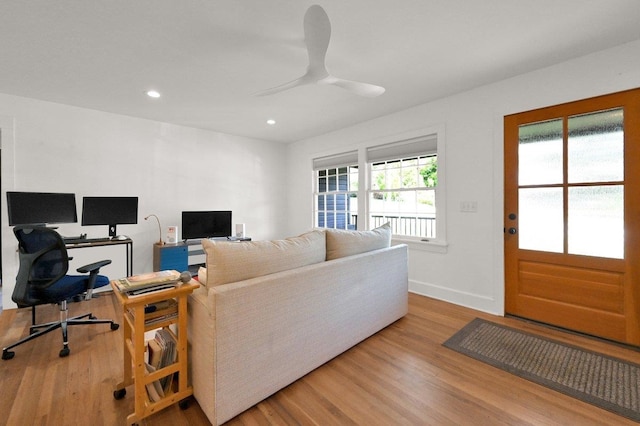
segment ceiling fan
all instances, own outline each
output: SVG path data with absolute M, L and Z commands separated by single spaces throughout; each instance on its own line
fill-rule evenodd
M 309 61 L 306 73 L 302 76 L 294 80 L 275 87 L 258 92 L 254 95 L 261 96 L 270 95 L 296 87 L 309 84 L 334 85 L 350 91 L 358 95 L 366 97 L 375 97 L 381 95 L 385 92 L 385 88 L 372 84 L 342 79 L 332 76 L 328 71 L 325 64 L 325 58 L 331 35 L 331 25 L 328 16 L 322 7 L 313 4 L 306 12 L 304 16 L 304 32 Z

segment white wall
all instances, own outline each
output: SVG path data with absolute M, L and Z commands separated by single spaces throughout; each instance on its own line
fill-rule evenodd
M 134 241 L 134 273 L 149 271 L 152 265 L 152 244 L 157 238 L 157 224 L 141 219 L 151 213 L 158 214 L 164 227 L 180 223 L 180 211 L 191 209 L 230 209 L 234 211 L 234 221 L 247 223 L 247 234 L 257 239 L 279 238 L 308 230 L 313 224 L 311 159 L 316 156 L 343 151 L 370 141 L 417 129 L 443 125 L 446 129 L 447 187 L 447 249 L 445 254 L 410 248 L 410 286 L 413 291 L 493 313 L 503 314 L 504 281 L 503 276 L 503 239 L 502 125 L 503 115 L 640 86 L 640 45 L 638 41 L 403 111 L 346 129 L 286 146 L 255 140 L 0 94 L 0 128 L 2 140 L 2 208 L 1 215 L 3 279 L 3 307 L 13 307 L 10 297 L 17 268 L 16 244 L 6 217 L 5 190 L 74 191 L 79 202 L 84 195 L 135 195 L 140 197 L 139 224 L 118 227 L 119 233 L 130 235 Z M 78 225 L 61 225 L 62 234 L 86 232 L 91 236 L 106 236 L 106 227 L 82 227 Z M 459 203 L 464 200 L 478 200 L 478 213 L 459 213 Z
M 3 308 L 15 307 L 10 298 L 17 269 L 16 241 L 7 220 L 5 191 L 75 192 L 80 216 L 82 196 L 139 196 L 138 225 L 119 225 L 118 233 L 130 236 L 134 242 L 134 274 L 152 270 L 152 244 L 158 240 L 158 228 L 154 218 L 146 222 L 143 218 L 152 213 L 159 216 L 165 238 L 167 225 L 181 225 L 181 210 L 233 210 L 233 223 L 246 223 L 247 235 L 257 239 L 284 238 L 286 195 L 282 189 L 285 178 L 285 145 L 51 103 L 0 94 L 0 128 L 2 139 L 2 194 L 1 205 Z M 91 237 L 107 237 L 107 226 L 82 227 L 78 224 L 60 226 L 59 232 L 64 235 L 75 235 L 86 232 Z M 103 252 L 106 258 L 113 258 L 114 264 L 104 270 L 113 279 L 124 275 L 124 248 Z M 87 253 L 75 249 L 72 256 L 84 259 Z
M 289 234 L 301 232 L 313 226 L 311 159 L 316 156 L 347 151 L 370 141 L 420 128 L 442 125 L 446 128 L 447 244 L 446 254 L 410 248 L 409 261 L 410 290 L 495 314 L 504 314 L 503 240 L 503 115 L 633 88 L 640 86 L 640 40 L 551 67 L 426 104 L 345 129 L 290 145 L 288 153 L 289 187 Z M 478 213 L 463 213 L 459 211 L 460 201 L 477 200 Z

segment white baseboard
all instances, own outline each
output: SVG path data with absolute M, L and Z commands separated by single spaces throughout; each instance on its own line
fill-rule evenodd
M 504 312 L 503 304 L 498 302 L 492 297 L 465 292 L 428 283 L 413 280 L 409 280 L 409 291 L 421 295 L 444 301 L 491 314 L 503 316 Z

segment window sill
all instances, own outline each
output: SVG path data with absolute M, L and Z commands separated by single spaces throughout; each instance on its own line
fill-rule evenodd
M 434 239 L 426 241 L 418 238 L 404 237 L 392 237 L 392 244 L 407 244 L 411 250 L 412 249 L 436 253 L 447 253 L 448 245 L 447 241 L 438 240 Z

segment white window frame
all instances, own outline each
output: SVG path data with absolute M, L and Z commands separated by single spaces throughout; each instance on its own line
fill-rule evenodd
M 395 143 L 402 143 L 424 137 L 431 137 L 436 139 L 436 152 L 438 164 L 437 174 L 438 178 L 438 183 L 435 194 L 436 210 L 436 238 L 430 239 L 416 237 L 393 235 L 393 243 L 407 243 L 410 248 L 427 251 L 445 253 L 447 249 L 446 224 L 447 213 L 446 198 L 446 149 L 445 128 L 444 124 L 432 126 L 383 137 L 366 141 L 358 145 L 357 154 L 359 173 L 358 204 L 358 230 L 370 229 L 369 218 L 369 204 L 368 195 L 370 188 L 371 176 L 367 154 L 367 150 L 385 145 L 391 145 Z M 351 153 L 355 150 L 351 148 L 338 153 L 334 151 L 313 159 L 313 164 L 330 165 L 326 168 L 337 166 L 331 164 L 331 159 L 338 159 L 347 152 Z M 317 189 L 317 177 L 314 169 L 313 176 L 313 211 L 315 216 L 315 206 Z M 312 217 L 312 224 L 315 225 L 315 217 Z M 325 160 L 329 163 L 317 163 Z
M 369 158 L 367 172 L 370 177 L 371 186 L 367 191 L 367 199 L 370 204 L 368 212 L 369 225 L 370 229 L 390 221 L 393 232 L 406 231 L 410 233 L 394 234 L 398 238 L 419 238 L 426 241 L 437 239 L 437 217 L 434 210 L 432 220 L 423 221 L 432 216 L 425 212 L 419 213 L 420 205 L 416 197 L 433 197 L 434 208 L 436 207 L 435 198 L 438 186 L 430 187 L 424 186 L 422 176 L 415 176 L 431 159 L 435 159 L 437 165 L 437 153 L 435 149 L 435 138 L 432 139 L 433 149 L 420 149 L 420 152 L 402 154 L 398 153 L 382 159 L 373 160 Z M 387 209 L 397 204 L 387 198 L 395 196 L 404 199 L 408 197 L 415 201 L 409 206 L 405 205 L 403 211 L 392 212 Z M 385 177 L 385 183 L 378 188 L 374 181 L 381 171 Z M 404 182 L 404 177 L 409 171 L 418 181 Z M 391 176 L 397 176 L 402 179 L 394 183 L 387 180 Z M 375 201 L 376 195 L 380 195 L 388 201 Z M 376 202 L 377 209 L 372 208 Z M 425 195 L 417 195 L 421 192 Z
M 318 174 L 320 171 L 336 169 L 336 173 L 340 168 L 348 168 L 354 166 L 358 168 L 358 187 L 360 184 L 360 176 L 362 172 L 358 166 L 358 152 L 354 150 L 347 152 L 313 159 L 313 165 L 314 187 L 313 195 L 314 199 L 313 206 L 313 227 L 320 227 L 317 223 L 319 211 L 318 206 L 318 198 L 321 196 L 332 196 L 336 197 L 343 194 L 349 195 L 350 194 L 356 194 L 359 198 L 360 194 L 359 191 L 350 188 L 346 191 L 340 189 L 337 181 L 338 187 L 332 191 L 329 188 L 329 175 L 326 176 L 327 180 L 327 186 L 325 191 L 320 192 L 319 183 L 320 178 Z M 336 217 L 333 224 L 335 229 L 345 229 L 343 228 L 336 228 L 338 221 Z M 325 205 L 324 212 L 331 211 L 336 213 L 341 212 L 334 209 L 328 211 Z M 347 179 L 351 182 L 349 173 L 347 170 Z M 327 224 L 325 219 L 324 228 Z M 344 212 L 349 213 L 350 209 Z

